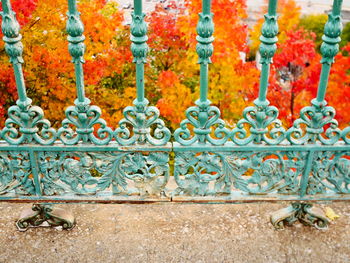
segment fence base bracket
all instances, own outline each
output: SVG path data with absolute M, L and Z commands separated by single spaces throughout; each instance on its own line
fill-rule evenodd
M 33 204 L 32 208 L 24 210 L 21 215 L 19 220 L 15 223 L 19 231 L 25 231 L 31 227 L 45 227 L 49 226 L 52 227 L 56 227 L 60 226 L 64 229 L 68 230 L 72 229 L 75 225 L 75 218 L 73 214 L 68 210 L 63 209 L 54 207 L 52 204 Z
M 307 203 L 292 203 L 291 205 L 285 208 L 279 210 L 275 212 L 271 215 L 270 220 L 273 226 L 278 230 L 284 229 L 285 225 L 290 226 L 297 221 L 298 221 L 307 226 L 312 226 L 318 229 L 322 230 L 326 230 L 329 224 L 329 220 L 326 216 L 322 209 L 313 206 L 313 204 Z

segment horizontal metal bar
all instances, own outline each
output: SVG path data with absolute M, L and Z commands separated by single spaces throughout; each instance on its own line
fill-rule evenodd
M 83 143 L 72 146 L 65 145 L 61 143 L 56 143 L 50 146 L 47 146 L 35 144 L 10 145 L 0 140 L 0 151 L 26 151 L 30 150 L 35 152 L 40 151 L 59 151 L 66 152 L 70 151 L 85 152 L 91 151 L 92 152 L 102 152 L 106 151 L 127 152 L 132 151 L 136 152 L 141 151 L 161 151 L 170 152 L 172 151 L 177 152 L 192 151 L 196 152 L 213 151 L 217 152 L 240 151 L 256 151 L 254 152 L 263 151 L 305 151 L 303 152 L 312 151 L 350 151 L 350 146 L 344 143 L 340 143 L 333 145 L 309 144 L 305 145 L 293 145 L 287 144 L 275 145 L 253 144 L 242 146 L 237 145 L 231 142 L 228 142 L 221 146 L 216 146 L 208 144 L 194 144 L 190 146 L 183 146 L 176 142 L 167 144 L 163 146 L 154 146 L 149 144 L 129 146 L 121 146 L 114 142 L 102 146 L 91 144 L 83 144 Z
M 219 146 L 199 144 L 194 144 L 190 146 L 182 146 L 181 144 L 174 142 L 173 145 L 173 151 L 176 152 L 194 151 L 195 152 L 212 151 L 217 152 L 240 151 L 252 151 L 256 152 L 263 151 L 306 151 L 304 152 L 311 151 L 345 151 L 350 150 L 350 146 L 344 143 L 340 143 L 333 145 L 312 144 L 302 145 L 296 145 L 284 144 L 276 145 L 256 144 L 252 144 L 244 146 L 240 146 L 230 142 L 225 143 L 225 145 Z
M 38 197 L 22 196 L 20 197 L 0 196 L 0 202 L 22 202 L 27 203 L 31 202 L 46 203 L 121 203 L 139 204 L 146 203 L 238 203 L 261 202 L 293 201 L 309 201 L 313 202 L 324 201 L 346 201 L 350 200 L 350 195 L 342 194 L 331 194 L 315 195 L 311 196 L 309 195 L 301 197 L 297 195 L 283 195 L 279 194 L 257 195 L 251 195 L 243 194 L 238 191 L 231 195 L 218 197 L 208 196 L 201 197 L 199 196 L 194 197 L 192 196 L 182 196 L 158 198 L 146 198 L 138 196 L 120 196 L 109 194 L 102 195 L 101 193 L 95 196 L 78 196 L 74 195 L 60 196 L 44 196 Z
M 93 144 L 83 144 L 83 143 L 72 146 L 68 146 L 61 143 L 56 143 L 50 146 L 46 146 L 34 144 L 14 145 L 10 145 L 2 141 L 0 144 L 0 151 L 28 151 L 29 148 L 32 151 L 60 151 L 64 152 L 68 151 L 87 152 L 101 152 L 108 151 L 127 152 L 131 151 L 135 152 L 144 151 L 146 152 L 151 151 L 161 151 L 170 152 L 172 149 L 172 144 L 168 143 L 163 146 L 154 146 L 149 144 L 129 146 L 121 146 L 114 142 L 111 142 L 107 145 L 103 145 L 101 146 Z

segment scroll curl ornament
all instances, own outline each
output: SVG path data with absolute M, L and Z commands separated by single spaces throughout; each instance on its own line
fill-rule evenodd
M 346 144 L 350 144 L 350 137 L 349 139 L 350 133 L 350 127 L 346 127 L 341 133 L 341 138 L 343 139 Z
M 84 102 L 75 101 L 75 106 L 71 106 L 67 108 L 65 112 L 66 118 L 62 122 L 62 127 L 58 131 L 58 137 L 64 144 L 71 145 L 77 144 L 80 141 L 85 142 L 83 143 L 91 142 L 97 145 L 105 145 L 109 143 L 113 137 L 113 133 L 112 129 L 107 126 L 106 121 L 100 118 L 101 114 L 101 110 L 98 106 L 90 105 L 90 100 L 86 98 Z M 94 125 L 99 125 L 100 127 L 95 135 Z
M 278 230 L 283 230 L 285 225 L 289 226 L 298 221 L 307 226 L 312 226 L 318 229 L 322 229 L 323 230 L 327 229 L 329 224 L 329 220 L 321 209 L 316 207 L 309 203 L 292 203 L 291 205 L 285 208 L 281 209 L 277 211 L 271 215 L 270 220 L 274 227 Z
M 11 106 L 8 111 L 8 118 L 5 123 L 5 127 L 1 132 L 1 137 L 10 144 L 17 145 L 23 143 L 31 143 L 35 142 L 40 144 L 47 145 L 52 144 L 56 138 L 56 132 L 47 119 L 44 119 L 44 115 L 43 111 L 40 107 L 31 105 L 32 100 L 24 95 L 24 99 L 18 100 L 17 101 L 15 106 Z M 13 10 L 8 13 L 1 12 L 3 18 L 2 23 L 2 31 L 4 35 L 5 49 L 10 58 L 10 62 L 15 66 L 17 66 L 24 63 L 22 56 L 23 50 L 23 46 L 21 42 L 22 37 L 19 32 L 20 28 L 19 24 L 16 19 Z M 18 78 L 22 78 L 23 82 L 23 72 L 15 72 Z M 18 88 L 25 89 L 25 87 L 16 87 Z M 25 90 L 21 91 L 25 94 Z
M 270 145 L 274 145 L 278 144 L 284 140 L 285 136 L 285 130 L 282 126 L 282 124 L 278 117 L 279 112 L 277 108 L 273 106 L 268 106 L 269 102 L 267 100 L 263 103 L 256 99 L 255 106 L 247 107 L 243 112 L 243 118 L 237 124 L 236 128 L 233 129 L 231 133 L 231 138 L 233 142 L 239 145 L 246 145 L 252 142 L 259 144 L 264 142 Z M 250 125 L 249 135 L 244 125 Z
M 152 106 L 148 106 L 149 101 L 145 99 L 141 102 L 136 99 L 134 101 L 134 106 L 129 106 L 124 109 L 123 113 L 124 117 L 119 123 L 119 127 L 115 130 L 114 135 L 117 142 L 121 145 L 129 145 L 150 143 L 152 145 L 158 146 L 165 145 L 169 140 L 171 136 L 170 130 L 165 126 L 164 121 L 159 118 L 160 112 L 156 107 Z
M 186 119 L 181 122 L 180 127 L 174 133 L 174 137 L 176 142 L 178 142 L 182 145 L 191 145 L 197 142 L 203 144 L 208 142 L 214 145 L 222 145 L 229 139 L 230 131 L 225 127 L 225 123 L 220 117 L 220 110 L 216 107 L 210 105 L 210 101 L 204 102 L 198 101 L 196 102 L 197 106 L 189 107 L 186 111 Z M 191 131 L 188 127 L 188 125 L 193 126 L 193 134 L 191 137 Z M 215 137 L 213 139 L 212 135 L 213 133 Z
M 30 227 L 36 227 L 40 226 L 45 222 L 47 222 L 49 226 L 56 227 L 61 225 L 62 229 L 68 230 L 72 229 L 75 225 L 75 220 L 74 216 L 70 211 L 59 208 L 55 208 L 52 204 L 33 204 L 32 209 L 24 210 L 20 219 L 16 223 L 17 228 L 21 231 L 26 231 Z
M 300 118 L 295 121 L 292 127 L 288 130 L 286 134 L 289 141 L 293 144 L 297 144 L 297 145 L 310 143 L 314 143 L 319 140 L 322 144 L 329 145 L 335 144 L 341 136 L 341 131 L 338 127 L 338 123 L 336 119 L 334 119 L 336 112 L 334 108 L 326 105 L 326 101 L 319 103 L 315 98 L 312 102 L 313 106 L 308 106 L 303 108 L 300 113 Z M 303 124 L 306 128 L 302 129 Z M 325 130 L 325 126 L 329 127 Z
M 50 122 L 46 119 L 44 119 L 44 115 L 43 111 L 40 107 L 31 105 L 31 101 L 28 97 L 26 103 L 22 103 L 22 102 L 18 100 L 17 105 L 9 107 L 8 114 L 8 118 L 5 122 L 5 128 L 1 132 L 1 137 L 10 144 L 16 145 L 24 143 L 31 143 L 35 142 L 44 145 L 49 145 L 53 143 L 56 139 L 56 130 L 50 126 Z

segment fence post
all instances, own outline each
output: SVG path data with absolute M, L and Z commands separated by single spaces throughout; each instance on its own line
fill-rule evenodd
M 213 15 L 211 12 L 211 0 L 202 0 L 202 11 L 199 15 L 199 21 L 197 27 L 197 42 L 196 50 L 199 58 L 198 62 L 200 65 L 200 98 L 195 102 L 197 106 L 191 107 L 186 110 L 186 119 L 182 121 L 179 128 L 174 132 L 175 140 L 182 145 L 191 145 L 195 143 L 204 144 L 209 143 L 215 145 L 223 145 L 228 140 L 230 132 L 225 126 L 225 122 L 220 119 L 220 111 L 217 107 L 211 106 L 211 102 L 208 98 L 208 66 L 211 62 L 211 57 L 213 53 L 213 43 L 214 39 L 213 34 L 214 30 Z M 193 126 L 193 135 L 191 135 L 191 130 L 186 126 L 188 125 Z M 210 136 L 213 132 L 216 138 Z
M 237 124 L 237 128 L 233 129 L 231 137 L 236 144 L 242 145 L 246 145 L 252 142 L 259 144 L 263 142 L 275 145 L 280 143 L 285 137 L 285 130 L 282 126 L 282 122 L 278 119 L 279 112 L 277 108 L 273 106 L 269 106 L 270 102 L 266 99 L 270 69 L 270 64 L 272 63 L 272 59 L 277 49 L 277 40 L 278 28 L 276 10 L 277 12 L 277 0 L 269 0 L 268 12 L 265 16 L 265 21 L 262 27 L 262 34 L 260 38 L 261 42 L 259 52 L 260 50 L 262 68 L 260 77 L 259 96 L 254 102 L 254 106 L 244 108 L 243 117 Z M 245 125 L 250 126 L 249 133 L 246 129 Z
M 134 57 L 133 61 L 136 65 L 136 81 L 137 97 L 134 101 L 134 106 L 126 107 L 123 112 L 124 118 L 119 122 L 119 126 L 115 131 L 115 137 L 118 143 L 122 145 L 145 144 L 147 143 L 158 146 L 166 144 L 169 140 L 171 136 L 169 129 L 165 127 L 164 122 L 159 118 L 160 112 L 155 106 L 148 106 L 149 102 L 145 97 L 144 92 L 144 64 L 145 64 L 148 51 L 148 46 L 146 42 L 148 40 L 147 33 L 147 25 L 144 20 L 145 15 L 142 11 L 142 0 L 134 0 L 134 10 L 132 14 L 131 35 L 131 42 L 132 40 L 131 50 Z
M 52 144 L 56 138 L 56 131 L 51 126 L 50 122 L 44 118 L 44 112 L 39 106 L 32 106 L 32 100 L 27 97 L 22 67 L 24 62 L 22 56 L 23 50 L 23 46 L 21 42 L 22 36 L 20 33 L 20 26 L 11 7 L 11 4 L 9 0 L 2 0 L 3 13 L 1 11 L 2 19 L 2 31 L 4 35 L 3 39 L 5 43 L 5 50 L 8 55 L 13 66 L 17 90 L 19 99 L 17 100 L 16 105 L 9 108 L 8 113 L 8 118 L 5 123 L 5 128 L 1 131 L 1 136 L 10 144 L 19 145 L 17 144 L 35 142 L 47 145 Z
M 85 97 L 83 65 L 84 61 L 83 57 L 85 50 L 85 44 L 82 42 L 86 39 L 83 34 L 84 28 L 82 21 L 80 19 L 80 14 L 77 10 L 76 0 L 68 0 L 68 17 L 66 29 L 68 33 L 69 51 L 72 57 L 72 61 L 74 64 L 76 80 L 77 99 L 74 101 L 75 106 L 68 107 L 65 112 L 66 118 L 62 122 L 62 126 L 58 131 L 58 135 L 60 139 L 64 144 L 73 145 L 81 141 L 85 143 L 91 142 L 98 145 L 105 145 L 109 143 L 113 137 L 113 132 L 111 128 L 107 127 L 107 122 L 100 117 L 102 113 L 99 107 L 90 105 L 91 101 Z M 97 137 L 94 133 L 95 129 L 94 128 L 95 124 L 101 126 L 97 131 Z
M 321 46 L 322 60 L 321 59 L 322 69 L 316 98 L 311 101 L 312 105 L 302 109 L 300 113 L 300 118 L 295 121 L 292 127 L 288 130 L 287 135 L 288 140 L 293 144 L 297 144 L 314 143 L 318 140 L 325 144 L 333 144 L 337 142 L 341 136 L 341 132 L 338 127 L 338 123 L 335 117 L 336 112 L 334 108 L 326 105 L 325 97 L 331 66 L 334 62 L 334 58 L 339 51 L 339 43 L 341 40 L 340 36 L 342 31 L 341 12 L 342 0 L 334 0 L 332 12 L 329 15 L 329 17 L 324 29 L 323 42 Z M 302 126 L 306 126 L 306 130 L 303 134 Z M 329 126 L 325 131 L 324 126 Z

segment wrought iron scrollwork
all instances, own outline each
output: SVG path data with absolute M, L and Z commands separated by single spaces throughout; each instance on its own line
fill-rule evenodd
M 59 226 L 66 230 L 72 229 L 75 225 L 75 220 L 74 216 L 70 211 L 59 208 L 53 207 L 53 205 L 47 204 L 33 204 L 32 209 L 24 210 L 20 218 L 16 223 L 17 228 L 21 231 L 26 231 L 28 228 L 42 226 L 44 222 L 50 226 L 55 227 Z
M 288 140 L 293 144 L 298 144 L 315 143 L 317 140 L 324 144 L 332 144 L 337 143 L 341 135 L 341 131 L 338 127 L 338 123 L 336 119 L 334 119 L 336 113 L 334 108 L 326 105 L 325 103 L 319 103 L 315 100 L 312 100 L 313 105 L 303 108 L 300 113 L 300 118 L 295 121 L 292 127 L 288 130 L 286 135 Z M 330 126 L 326 130 L 324 128 Z M 303 130 L 303 124 L 305 127 Z
M 124 145 L 143 144 L 148 143 L 152 145 L 157 145 L 157 146 L 166 144 L 170 140 L 171 134 L 168 128 L 165 126 L 164 121 L 159 118 L 160 114 L 159 110 L 153 106 L 148 106 L 148 100 L 144 98 L 143 102 L 140 102 L 136 99 L 134 102 L 134 106 L 129 106 L 124 109 L 123 113 L 124 117 L 119 123 L 119 127 L 115 130 L 114 135 L 116 140 L 120 145 Z
M 298 221 L 303 224 L 307 226 L 312 226 L 318 229 L 324 230 L 328 228 L 329 220 L 321 209 L 316 207 L 309 203 L 293 203 L 287 207 L 277 211 L 271 215 L 270 220 L 273 226 L 278 230 L 284 229 L 285 225 L 290 226 L 294 223 Z
M 32 169 L 30 161 L 29 153 L 25 152 L 9 151 L 10 152 L 3 151 L 5 152 L 0 152 L 0 196 L 5 195 L 10 193 L 14 193 L 18 195 L 35 195 L 35 188 L 33 179 L 31 175 L 32 173 Z
M 63 143 L 68 145 L 72 145 L 76 144 L 81 141 L 84 142 L 91 142 L 97 145 L 106 145 L 111 141 L 113 137 L 113 133 L 112 129 L 108 127 L 106 121 L 100 118 L 101 114 L 101 110 L 99 107 L 90 105 L 90 100 L 85 97 L 85 101 L 81 103 L 78 101 L 75 102 L 77 106 L 71 106 L 67 108 L 65 112 L 67 118 L 62 121 L 62 127 L 58 131 L 58 137 Z M 95 134 L 95 124 L 100 126 Z
M 264 105 L 256 101 L 254 106 L 248 107 L 244 110 L 243 114 L 243 118 L 237 124 L 236 128 L 233 129 L 231 133 L 231 138 L 233 142 L 239 145 L 246 145 L 252 142 L 258 144 L 264 142 L 270 145 L 274 145 L 278 144 L 284 140 L 285 136 L 285 130 L 282 125 L 281 121 L 277 119 L 279 113 L 277 108 L 273 106 Z M 249 132 L 246 130 L 245 125 L 249 125 L 250 127 Z
M 210 106 L 210 102 L 206 103 L 201 103 L 200 101 L 196 101 L 198 106 L 191 107 L 186 110 L 186 119 L 181 122 L 180 127 L 174 133 L 174 137 L 176 141 L 183 145 L 191 145 L 196 142 L 201 143 L 210 143 L 214 145 L 222 145 L 228 140 L 230 133 L 229 129 L 225 127 L 225 123 L 220 117 L 220 110 L 214 106 Z M 193 135 L 191 135 L 191 130 L 187 126 L 189 125 L 193 126 Z M 214 135 L 215 137 L 211 136 Z
M 86 195 L 95 195 L 104 191 L 112 193 L 114 195 L 130 195 L 153 196 L 159 196 L 164 189 L 169 177 L 169 154 L 165 152 L 152 152 L 148 153 L 134 152 L 92 152 L 86 153 L 76 152 L 66 153 L 62 154 L 58 152 L 41 152 L 39 155 L 39 161 L 40 171 L 42 175 L 41 183 L 44 195 L 50 196 L 55 195 L 69 194 Z
M 273 57 L 277 49 L 277 40 L 278 28 L 277 17 L 275 11 L 265 15 L 265 21 L 262 27 L 262 35 L 260 38 L 261 42 L 259 51 L 261 55 L 262 73 L 261 71 L 260 83 L 259 98 L 254 101 L 254 105 L 246 108 L 243 113 L 243 118 L 238 122 L 236 127 L 232 130 L 231 137 L 233 142 L 239 145 L 246 145 L 252 143 L 260 144 L 264 142 L 270 145 L 276 145 L 283 141 L 285 137 L 285 131 L 280 120 L 278 118 L 279 112 L 277 108 L 273 106 L 269 106 L 269 102 L 266 98 L 266 92 L 267 92 L 269 68 Z M 272 9 L 277 8 L 274 5 Z M 248 131 L 246 126 L 250 127 Z
M 338 123 L 335 117 L 336 112 L 333 107 L 327 106 L 327 102 L 325 100 L 325 95 L 331 66 L 334 62 L 334 58 L 339 50 L 339 45 L 342 28 L 340 13 L 341 2 L 337 3 L 335 0 L 334 7 L 325 26 L 322 46 L 321 44 L 322 61 L 321 59 L 322 68 L 318 90 L 316 98 L 312 100 L 312 105 L 302 109 L 300 113 L 300 118 L 295 121 L 293 126 L 288 130 L 287 135 L 288 140 L 293 144 L 299 144 L 314 143 L 319 140 L 322 144 L 329 145 L 335 144 L 342 137 L 346 143 L 348 143 L 347 134 L 348 131 L 342 132 L 338 127 Z M 305 126 L 304 130 L 302 126 Z
M 198 152 L 177 152 L 175 158 L 175 166 L 174 175 L 178 188 L 174 191 L 173 195 L 184 195 L 217 196 L 230 194 L 236 191 L 246 194 L 254 194 L 265 195 L 269 193 L 290 194 L 298 194 L 300 190 L 300 179 L 305 167 L 305 162 L 306 152 L 272 152 L 268 151 L 253 153 L 255 152 L 207 152 L 199 153 Z

